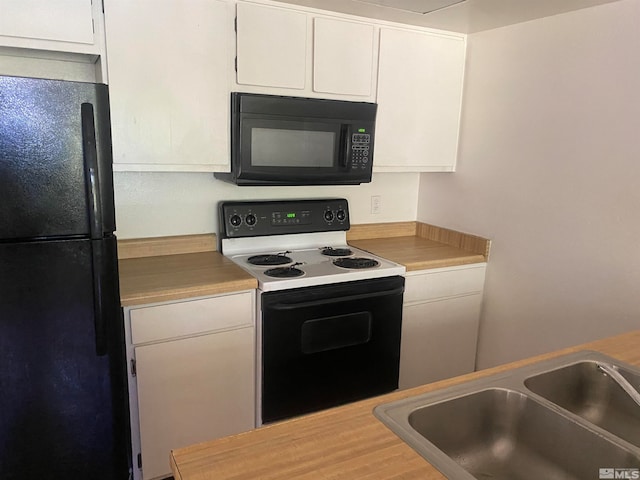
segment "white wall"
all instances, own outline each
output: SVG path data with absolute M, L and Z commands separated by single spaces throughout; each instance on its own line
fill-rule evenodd
M 355 186 L 262 187 L 240 187 L 215 179 L 212 173 L 160 173 L 114 172 L 117 233 L 119 239 L 207 233 L 218 233 L 217 204 L 222 200 L 339 197 L 348 198 L 351 215 L 351 223 L 356 224 L 404 221 L 416 220 L 420 174 L 390 173 L 374 174 L 372 183 Z M 371 215 L 371 195 L 381 196 L 380 213 Z
M 456 174 L 422 174 L 417 219 L 493 238 L 480 331 L 478 366 L 480 368 L 640 327 L 640 0 L 622 1 L 469 36 L 467 75 L 459 165 Z

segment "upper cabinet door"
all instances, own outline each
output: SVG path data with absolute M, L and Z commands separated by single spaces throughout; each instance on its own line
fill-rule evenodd
M 114 162 L 116 170 L 201 171 L 229 171 L 229 72 L 232 59 L 229 44 L 233 34 L 233 15 L 226 2 L 215 0 L 190 0 L 187 8 L 181 0 L 109 0 L 105 5 L 106 29 L 111 105 Z
M 453 171 L 456 165 L 463 84 L 465 53 L 465 36 L 453 36 L 389 28 L 381 28 L 378 87 L 378 113 L 376 127 L 376 148 L 374 156 L 374 170 L 379 171 Z
M 0 0 L 0 35 L 4 36 L 75 43 L 94 44 L 92 5 L 92 0 Z
M 314 19 L 313 82 L 313 90 L 317 92 L 352 95 L 370 96 L 372 91 L 372 84 L 374 61 L 374 29 L 373 25 L 319 17 Z
M 237 80 L 238 84 L 299 89 L 305 89 L 307 42 L 307 15 L 301 12 L 266 6 L 243 3 L 237 3 Z

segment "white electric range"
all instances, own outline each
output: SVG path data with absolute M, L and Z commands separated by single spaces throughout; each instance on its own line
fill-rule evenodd
M 347 245 L 346 234 L 351 225 L 347 199 L 332 198 L 304 200 L 221 202 L 220 209 L 221 253 L 258 279 L 257 312 L 257 425 L 392 391 L 398 387 L 398 380 L 405 267 L 365 251 Z

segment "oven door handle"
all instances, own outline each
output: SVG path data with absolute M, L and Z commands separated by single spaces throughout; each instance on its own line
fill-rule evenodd
M 301 308 L 315 307 L 340 302 L 358 300 L 369 298 L 377 298 L 402 294 L 404 291 L 404 287 L 400 287 L 395 289 L 379 292 L 373 292 L 353 295 L 340 297 L 335 297 L 313 301 L 294 303 L 277 303 L 269 306 L 270 309 L 279 310 L 291 310 Z

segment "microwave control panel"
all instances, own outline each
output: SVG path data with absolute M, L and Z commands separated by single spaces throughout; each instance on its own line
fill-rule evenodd
M 351 151 L 352 153 L 351 158 L 352 168 L 357 169 L 357 168 L 366 169 L 370 160 L 371 135 L 364 133 L 353 133 L 351 141 Z
M 348 205 L 347 199 L 337 198 L 323 199 L 296 200 L 286 201 L 259 201 L 221 202 L 220 210 L 221 231 L 226 238 L 233 238 L 257 236 L 346 230 L 350 228 Z

